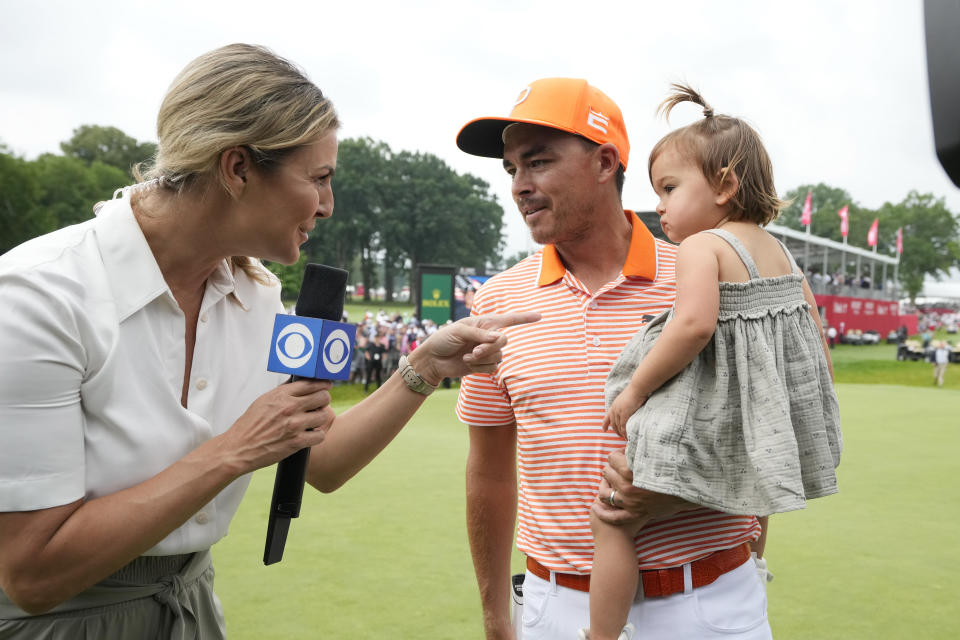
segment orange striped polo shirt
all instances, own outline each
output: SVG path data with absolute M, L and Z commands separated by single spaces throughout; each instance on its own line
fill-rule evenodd
M 592 293 L 564 267 L 555 248 L 550 245 L 481 285 L 474 299 L 473 314 L 537 311 L 543 316 L 539 322 L 504 329 L 509 339 L 496 373 L 470 375 L 462 380 L 456 415 L 467 424 L 480 427 L 517 423 L 518 471 L 518 548 L 555 572 L 589 573 L 592 567 L 593 541 L 589 523 L 590 506 L 596 496 L 602 469 L 610 452 L 626 445 L 615 432 L 603 432 L 604 386 L 608 373 L 628 340 L 653 316 L 672 306 L 675 295 L 676 246 L 655 238 L 633 212 L 626 212 L 633 226 L 631 245 L 622 272 L 617 278 Z M 675 566 L 758 537 L 760 528 L 755 517 L 731 515 L 701 508 L 648 524 L 637 537 L 638 562 L 642 570 Z

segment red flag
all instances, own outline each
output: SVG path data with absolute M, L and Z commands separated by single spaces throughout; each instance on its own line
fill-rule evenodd
M 808 227 L 811 223 L 812 215 L 812 191 L 808 191 L 803 209 L 802 211 L 801 224 Z
M 898 228 L 896 236 L 896 250 L 898 254 L 903 254 L 903 238 L 902 227 Z
M 848 205 L 846 205 L 837 212 L 841 219 L 841 233 L 843 237 L 847 237 L 849 229 L 849 222 Z
M 872 247 L 877 245 L 878 241 L 878 218 L 875 218 L 868 232 L 867 239 L 868 246 Z

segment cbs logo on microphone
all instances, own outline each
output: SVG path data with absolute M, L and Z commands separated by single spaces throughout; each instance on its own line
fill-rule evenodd
M 277 314 L 274 326 L 267 369 L 273 372 L 284 373 L 301 377 L 332 380 L 345 380 L 349 379 L 354 344 L 355 328 L 349 324 L 327 320 L 281 314 Z

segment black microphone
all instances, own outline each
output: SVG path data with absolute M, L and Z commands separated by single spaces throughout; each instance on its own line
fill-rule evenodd
M 281 561 L 291 519 L 299 516 L 310 449 L 305 448 L 278 462 L 269 515 L 267 535 L 263 560 L 265 566 Z M 307 263 L 294 314 L 303 317 L 339 321 L 342 317 L 348 272 L 334 267 Z M 293 375 L 292 380 L 301 379 Z

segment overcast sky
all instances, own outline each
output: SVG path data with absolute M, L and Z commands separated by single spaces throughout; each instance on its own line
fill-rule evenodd
M 458 129 L 474 116 L 507 115 L 517 94 L 535 78 L 553 76 L 585 77 L 617 101 L 624 113 L 632 148 L 623 201 L 629 209 L 651 210 L 656 201 L 645 174 L 648 149 L 672 126 L 687 124 L 699 115 L 692 106 L 676 110 L 669 126 L 654 115 L 673 80 L 691 82 L 719 112 L 744 117 L 759 130 L 772 157 L 778 190 L 783 193 L 801 184 L 821 182 L 846 189 L 862 207 L 901 201 L 912 188 L 944 197 L 951 211 L 960 212 L 960 194 L 935 159 L 929 104 L 921 1 L 710 2 L 706 1 L 639 2 L 529 1 L 442 2 L 326 1 L 140 2 L 0 0 L 0 141 L 26 157 L 56 151 L 80 124 L 113 125 L 140 140 L 155 140 L 155 114 L 169 82 L 186 63 L 205 51 L 236 41 L 263 44 L 300 65 L 334 102 L 343 122 L 342 137 L 371 136 L 394 148 L 432 152 L 458 170 L 487 179 L 505 210 L 508 253 L 535 248 L 510 199 L 508 181 L 498 161 L 466 156 L 453 143 Z

